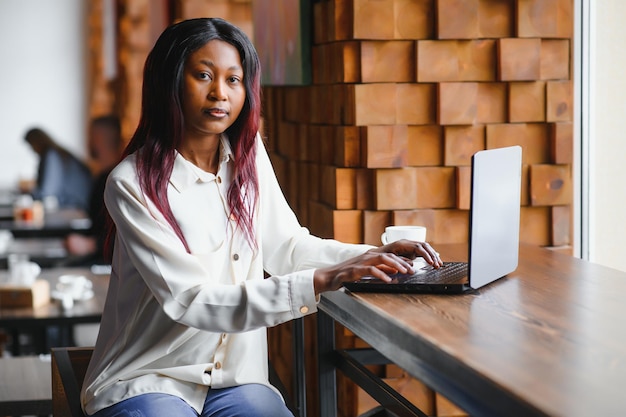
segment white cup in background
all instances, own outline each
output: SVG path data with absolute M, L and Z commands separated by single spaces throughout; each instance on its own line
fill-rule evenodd
M 28 255 L 22 254 L 17 254 L 13 253 L 8 255 L 8 266 L 10 281 L 11 284 L 21 286 L 31 286 L 41 272 L 41 269 L 39 265 L 30 261 Z
M 381 236 L 381 240 L 383 244 L 387 244 L 398 240 L 405 239 L 417 241 L 422 242 L 426 241 L 426 227 L 422 226 L 404 225 L 406 226 L 398 225 L 394 226 L 386 226 L 385 231 Z

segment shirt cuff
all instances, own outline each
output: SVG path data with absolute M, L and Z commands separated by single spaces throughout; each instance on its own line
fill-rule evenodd
M 310 270 L 299 271 L 290 282 L 290 296 L 292 312 L 294 318 L 299 318 L 317 311 L 317 298 L 315 294 L 313 282 L 313 276 L 315 269 L 308 269 Z

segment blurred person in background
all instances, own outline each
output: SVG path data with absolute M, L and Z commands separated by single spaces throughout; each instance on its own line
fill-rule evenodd
M 66 237 L 65 244 L 68 253 L 78 258 L 80 264 L 104 264 L 103 249 L 106 232 L 103 194 L 106 180 L 110 172 L 119 161 L 122 153 L 122 144 L 120 120 L 116 115 L 105 115 L 93 119 L 90 124 L 88 143 L 89 156 L 93 166 L 94 177 L 92 190 L 89 198 L 88 213 L 91 223 L 91 228 L 85 233 L 72 233 Z
M 69 151 L 57 143 L 46 132 L 39 128 L 32 128 L 25 134 L 25 140 L 39 157 L 36 182 L 33 189 L 29 190 L 23 189 L 19 191 L 30 193 L 34 199 L 46 201 L 56 200 L 54 204 L 60 207 L 87 209 L 92 185 L 92 177 L 91 172 L 87 165 Z

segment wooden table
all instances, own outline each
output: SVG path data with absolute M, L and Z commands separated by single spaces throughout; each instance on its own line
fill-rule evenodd
M 28 356 L 13 358 L 0 358 L 0 415 L 4 416 L 31 415 L 52 415 L 51 361 L 49 356 Z
M 626 273 L 533 246 L 521 245 L 520 264 L 515 272 L 471 294 L 457 295 L 426 295 L 352 294 L 342 290 L 322 295 L 318 313 L 320 410 L 323 417 L 336 416 L 335 367 L 339 368 L 375 391 L 381 387 L 378 380 L 367 381 L 358 362 L 366 356 L 391 361 L 454 402 L 472 416 L 617 416 L 626 414 L 626 324 L 626 303 L 623 298 L 626 290 Z M 334 350 L 334 320 L 345 326 L 375 349 L 367 355 Z M 467 251 L 464 245 L 437 245 L 445 260 L 465 260 Z M 421 415 L 409 406 L 401 403 L 392 406 L 398 415 Z M 393 404 L 392 395 L 382 396 L 383 401 Z
M 102 313 L 108 287 L 109 273 L 94 273 L 90 268 L 49 268 L 42 271 L 40 278 L 48 280 L 52 290 L 58 281 L 59 276 L 66 274 L 83 275 L 93 282 L 94 297 L 87 300 L 77 301 L 71 309 L 63 309 L 59 301 L 53 300 L 49 303 L 36 308 L 0 308 L 0 328 L 7 329 L 13 333 L 14 340 L 21 333 L 29 332 L 35 339 L 36 353 L 49 353 L 49 347 L 46 340 L 46 329 L 52 325 L 70 331 L 69 336 L 70 342 L 74 341 L 71 331 L 74 325 L 84 323 L 99 323 Z M 14 343 L 12 354 L 16 356 L 20 354 L 19 344 Z M 0 271 L 0 281 L 4 278 L 3 274 L 7 274 L 7 271 Z

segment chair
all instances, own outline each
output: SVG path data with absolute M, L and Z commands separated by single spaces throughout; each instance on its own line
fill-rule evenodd
M 93 351 L 92 347 L 60 347 L 51 349 L 52 385 L 52 399 L 53 415 L 56 417 L 85 417 L 80 404 L 80 391 Z
M 52 387 L 52 404 L 54 417 L 85 417 L 80 402 L 80 391 L 93 351 L 93 347 L 60 347 L 51 349 Z M 290 400 L 284 387 L 270 362 L 270 382 L 281 391 L 289 408 L 295 416 L 299 415 Z

